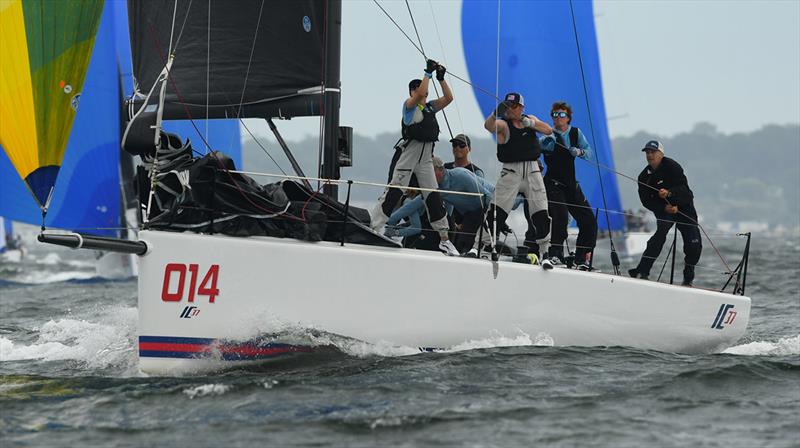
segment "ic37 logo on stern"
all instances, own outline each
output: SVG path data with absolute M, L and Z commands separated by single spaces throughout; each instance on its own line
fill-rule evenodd
M 720 330 L 724 329 L 724 325 L 728 325 L 733 324 L 736 317 L 737 313 L 734 309 L 734 304 L 726 304 L 722 303 L 720 307 L 716 316 L 711 326 L 711 328 Z

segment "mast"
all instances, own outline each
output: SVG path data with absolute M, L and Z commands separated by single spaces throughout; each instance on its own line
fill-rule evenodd
M 328 179 L 340 179 L 339 148 L 339 119 L 341 94 L 340 89 L 341 19 L 342 5 L 341 0 L 328 0 L 326 4 L 327 10 L 325 44 L 325 70 L 324 91 L 323 95 L 324 101 L 323 117 L 324 123 L 322 177 Z M 338 186 L 334 184 L 324 185 L 324 194 L 338 200 Z

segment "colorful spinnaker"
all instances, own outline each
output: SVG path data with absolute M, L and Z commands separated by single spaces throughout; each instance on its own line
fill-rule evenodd
M 105 0 L 0 0 L 0 27 L 2 34 L 0 41 L 0 75 L 0 143 L 19 174 L 25 181 L 40 207 L 45 207 L 56 180 L 79 102 Z

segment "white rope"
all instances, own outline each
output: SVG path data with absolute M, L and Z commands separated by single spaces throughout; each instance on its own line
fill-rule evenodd
M 260 176 L 273 177 L 296 180 L 301 180 L 316 181 L 325 184 L 347 184 L 351 182 L 350 180 L 318 178 L 319 177 L 310 177 L 290 175 L 255 172 L 233 170 L 229 170 L 230 173 L 243 174 L 253 176 Z M 359 181 L 352 181 L 352 184 L 359 185 L 372 186 L 384 188 L 394 188 L 419 191 L 436 192 L 466 196 L 473 196 L 482 197 L 483 193 L 464 192 L 416 187 L 405 187 L 398 185 Z

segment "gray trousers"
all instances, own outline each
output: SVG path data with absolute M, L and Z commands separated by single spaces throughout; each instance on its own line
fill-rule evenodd
M 547 195 L 540 167 L 537 161 L 525 161 L 523 162 L 507 162 L 503 164 L 502 170 L 495 189 L 494 203 L 504 213 L 498 213 L 498 224 L 503 224 L 507 215 L 511 212 L 514 203 L 518 194 L 522 194 L 527 202 L 530 216 L 525 217 L 536 226 L 535 242 L 546 251 L 549 243 L 551 225 L 549 216 Z M 534 241 L 526 241 L 526 245 L 532 245 Z
M 432 161 L 434 142 L 422 142 L 415 140 L 407 140 L 399 144 L 402 152 L 394 168 L 390 185 L 406 188 L 411 180 L 411 175 L 415 174 L 420 188 L 437 189 L 438 185 L 434 172 Z M 381 231 L 403 194 L 403 190 L 399 188 L 387 188 L 381 196 L 371 215 L 371 227 L 376 231 Z M 443 237 L 447 236 L 449 228 L 448 223 L 440 194 L 435 191 L 421 191 L 424 200 L 431 226 L 435 230 Z

